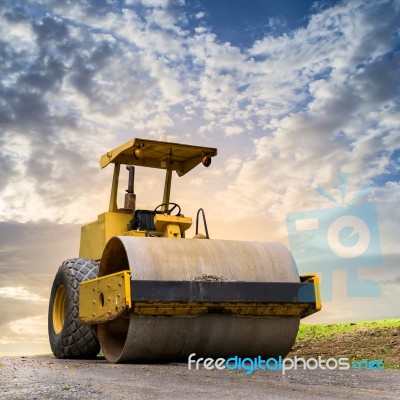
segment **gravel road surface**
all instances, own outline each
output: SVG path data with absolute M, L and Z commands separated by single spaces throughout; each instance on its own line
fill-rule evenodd
M 332 371 L 315 370 L 311 371 L 288 371 L 284 377 L 280 371 L 257 371 L 249 376 L 242 372 L 223 370 L 188 370 L 186 363 L 178 364 L 153 365 L 121 364 L 113 365 L 102 359 L 92 361 L 60 360 L 47 356 L 42 357 L 0 357 L 0 396 L 1 400 L 68 399 L 106 399 L 110 400 L 129 399 L 203 399 L 207 398 L 230 399 L 337 399 L 400 399 L 400 370 L 369 371 L 352 369 L 345 371 L 336 370 Z

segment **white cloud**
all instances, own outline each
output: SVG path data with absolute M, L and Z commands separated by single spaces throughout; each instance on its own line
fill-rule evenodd
M 190 180 L 190 185 L 197 186 L 203 186 L 204 184 L 204 179 L 202 178 L 195 178 Z
M 4 325 L 2 325 L 2 329 L 0 335 L 0 356 L 14 356 L 19 355 L 23 356 L 30 355 L 46 354 L 51 353 L 47 332 L 47 318 L 43 315 L 37 315 L 37 316 L 19 319 Z
M 16 320 L 9 324 L 9 328 L 15 335 L 20 336 L 24 336 L 29 335 L 33 336 L 33 338 L 37 337 L 41 339 L 41 341 L 47 341 L 47 323 L 46 319 L 41 316 L 32 317 Z
M 308 26 L 289 35 L 276 38 L 268 37 L 256 43 L 249 53 L 265 57 L 265 61 L 258 61 L 255 65 L 258 71 L 255 84 L 250 83 L 244 93 L 254 100 L 255 107 L 251 104 L 250 115 L 257 115 L 257 123 L 267 134 L 254 141 L 254 157 L 245 161 L 235 183 L 231 184 L 227 190 L 216 195 L 222 201 L 240 193 L 243 213 L 251 209 L 254 214 L 267 207 L 275 217 L 282 217 L 290 210 L 301 209 L 315 201 L 306 192 L 320 183 L 333 186 L 340 170 L 348 172 L 352 178 L 355 188 L 388 169 L 390 153 L 381 154 L 398 148 L 399 142 L 395 140 L 398 130 L 393 124 L 392 110 L 399 95 L 395 82 L 399 77 L 399 71 L 394 66 L 396 62 L 385 55 L 389 48 L 394 27 L 394 18 L 388 7 L 381 12 L 386 15 L 384 26 L 379 28 L 380 34 L 372 38 L 373 26 L 364 24 L 368 20 L 375 19 L 376 7 L 349 1 L 313 16 Z M 254 203 L 257 192 L 263 201 Z
M 206 27 L 196 27 L 195 30 L 196 34 L 203 34 L 209 31 L 208 30 Z
M 144 5 L 148 7 L 156 7 L 165 8 L 168 6 L 169 2 L 169 0 L 140 0 L 140 2 Z
M 244 131 L 244 129 L 242 127 L 238 126 L 226 126 L 225 129 L 225 135 L 228 137 L 242 134 Z
M 45 298 L 41 296 L 31 292 L 23 287 L 4 287 L 0 288 L 0 297 L 4 298 L 8 298 L 18 300 L 23 300 L 33 302 L 48 302 L 48 299 Z
M 223 202 L 235 192 L 244 210 L 251 209 L 253 213 L 269 208 L 276 215 L 283 215 L 289 208 L 306 206 L 312 199 L 297 195 L 320 183 L 334 185 L 338 168 L 344 168 L 355 180 L 355 186 L 387 170 L 390 155 L 381 153 L 398 147 L 397 59 L 384 56 L 393 44 L 396 14 L 393 8 L 355 2 L 340 3 L 312 16 L 307 26 L 279 37 L 266 36 L 247 50 L 220 42 L 210 28 L 202 28 L 192 35 L 180 25 L 181 18 L 169 11 L 166 1 L 145 3 L 151 10 L 142 15 L 128 8 L 106 12 L 100 17 L 83 6 L 57 9 L 77 22 L 49 15 L 30 21 L 28 17 L 17 24 L 7 23 L 12 29 L 3 32 L 13 48 L 34 41 L 26 56 L 15 52 L 33 71 L 36 67 L 41 74 L 53 75 L 54 86 L 36 95 L 38 76 L 23 70 L 15 71 L 14 82 L 22 80 L 21 91 L 31 91 L 35 101 L 23 100 L 38 109 L 30 117 L 28 130 L 22 112 L 5 135 L 2 151 L 12 172 L 0 174 L 0 189 L 3 182 L 0 214 L 3 219 L 38 220 L 43 217 L 63 221 L 87 220 L 95 216 L 91 207 L 106 181 L 106 175 L 96 169 L 98 155 L 135 135 L 157 138 L 176 137 L 178 142 L 188 132 L 222 144 L 229 159 L 233 149 L 223 141 L 224 136 L 248 146 L 239 172 L 217 196 Z M 54 51 L 64 66 L 60 69 L 36 61 L 44 51 L 49 61 Z M 90 175 L 91 184 L 82 197 L 81 188 Z M 68 38 L 72 51 L 64 50 L 62 37 Z M 16 96 L 14 102 L 8 100 L 5 104 L 19 104 Z M 29 189 L 29 201 L 23 193 Z
M 226 173 L 231 174 L 237 173 L 240 168 L 241 168 L 242 164 L 242 159 L 236 156 L 232 156 L 228 158 L 225 163 L 226 164 L 225 171 Z
M 22 21 L 7 21 L 3 19 L 0 26 L 0 30 L 2 37 L 7 37 L 9 45 L 17 51 L 25 53 L 32 55 L 37 51 L 37 44 L 34 39 L 34 36 L 32 28 L 28 21 L 20 20 Z

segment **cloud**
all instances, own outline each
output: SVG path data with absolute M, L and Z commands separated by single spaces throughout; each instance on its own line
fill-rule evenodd
M 24 221 L 43 218 L 65 222 L 83 221 L 79 214 L 92 210 L 91 206 L 106 183 L 106 177 L 96 168 L 99 155 L 135 135 L 164 139 L 168 137 L 181 138 L 183 131 L 193 137 L 197 134 L 225 146 L 223 139 L 241 137 L 254 146 L 249 151 L 236 181 L 230 184 L 233 191 L 251 184 L 241 183 L 242 174 L 259 175 L 249 170 L 269 165 L 269 180 L 274 173 L 292 177 L 289 192 L 282 187 L 275 190 L 281 194 L 304 190 L 303 176 L 310 176 L 314 185 L 328 178 L 332 184 L 335 173 L 333 164 L 342 165 L 352 174 L 368 169 L 366 180 L 387 171 L 392 150 L 397 149 L 395 116 L 398 111 L 398 54 L 390 52 L 396 42 L 396 2 L 370 3 L 346 2 L 315 12 L 306 27 L 278 36 L 265 36 L 248 49 L 221 42 L 209 26 L 197 32 L 190 31 L 187 20 L 188 12 L 181 2 L 144 2 L 134 1 L 120 8 L 105 2 L 98 5 L 94 13 L 90 2 L 78 2 L 71 7 L 59 2 L 27 3 L 19 8 L 6 1 L 3 13 L 2 45 L 7 62 L 0 87 L 0 101 L 4 103 L 1 128 L 0 185 L 3 208 L 0 212 L 2 218 Z M 258 203 L 261 208 L 280 197 L 275 195 Z M 28 203 L 24 195 L 27 188 L 31 195 Z M 219 198 L 229 198 L 228 193 L 219 193 Z
M 59 225 L 44 221 L 33 223 L 0 222 L 0 270 L 1 274 L 0 295 L 2 308 L 0 314 L 0 355 L 7 352 L 42 353 L 49 351 L 46 327 L 48 304 L 52 283 L 59 266 L 63 260 L 76 257 L 78 253 L 80 227 L 73 225 Z M 28 343 L 35 343 L 29 347 Z
M 45 298 L 34 293 L 32 293 L 28 290 L 22 287 L 1 287 L 0 290 L 0 297 L 18 300 L 28 300 L 34 302 L 46 302 L 49 300 Z
M 226 161 L 225 173 L 231 174 L 236 173 L 240 168 L 242 164 L 242 159 L 237 156 L 230 156 Z
M 238 126 L 227 126 L 225 129 L 225 135 L 228 137 L 232 136 L 239 135 L 244 132 L 244 129 L 242 127 Z
M 182 95 L 179 67 L 173 73 L 168 65 L 177 61 L 179 56 L 170 61 L 168 54 L 178 54 L 183 47 L 175 38 L 181 31 L 170 29 L 175 20 L 173 9 L 162 11 L 163 4 L 148 4 L 156 7 L 151 21 L 144 22 L 128 9 L 110 11 L 102 18 L 98 13 L 92 14 L 84 2 L 69 8 L 60 3 L 43 3 L 41 7 L 29 3 L 17 8 L 7 1 L 3 13 L 2 36 L 7 60 L 0 87 L 0 101 L 5 107 L 1 116 L 0 139 L 5 145 L 1 151 L 0 189 L 3 189 L 1 204 L 9 204 L 0 213 L 3 219 L 29 220 L 30 207 L 34 203 L 33 219 L 46 218 L 72 222 L 68 210 L 61 211 L 59 205 L 65 202 L 75 211 L 79 202 L 86 211 L 104 182 L 97 168 L 97 158 L 113 145 L 108 145 L 118 127 L 126 132 L 123 140 L 129 139 L 133 119 L 148 134 L 162 137 L 173 123 L 167 115 L 170 106 L 181 101 Z M 82 198 L 80 189 L 89 179 L 92 183 Z M 98 150 L 93 156 L 92 145 L 101 142 Z M 162 25 L 162 31 L 150 27 L 156 22 Z M 25 190 L 30 191 L 30 206 L 24 195 Z M 164 43 L 163 57 L 156 47 Z M 138 48 L 144 49 L 139 57 L 135 54 Z M 90 14 L 89 23 L 84 18 Z M 152 113 L 151 126 L 148 116 Z M 164 100 L 157 101 L 161 94 Z M 131 109 L 135 109 L 133 118 Z M 101 6 L 96 10 L 101 13 Z
M 14 323 L 10 326 L 10 330 L 17 336 L 35 335 L 42 334 L 42 336 L 46 341 L 47 337 L 42 333 L 46 331 L 46 325 L 40 315 L 36 317 L 32 317 L 21 319 L 17 319 L 19 320 L 12 322 Z
M 28 355 L 47 354 L 51 352 L 47 335 L 47 319 L 40 315 L 17 319 L 11 323 L 1 325 L 0 344 L 0 356 L 15 355 Z
M 245 89 L 244 94 L 259 101 L 268 97 L 264 105 L 256 108 L 252 114 L 260 117 L 255 122 L 259 137 L 254 140 L 254 150 L 244 162 L 235 182 L 230 185 L 228 189 L 217 194 L 217 198 L 223 202 L 240 192 L 241 212 L 255 214 L 268 207 L 272 218 L 281 217 L 290 210 L 300 210 L 311 206 L 315 199 L 313 188 L 322 183 L 334 188 L 339 170 L 348 172 L 352 178 L 354 187 L 360 187 L 370 180 L 386 171 L 393 153 L 400 145 L 395 139 L 399 129 L 393 123 L 393 112 L 398 111 L 399 88 L 396 83 L 400 76 L 397 55 L 388 53 L 394 45 L 397 29 L 395 21 L 396 9 L 393 3 L 387 2 L 377 11 L 375 5 L 361 5 L 355 2 L 345 2 L 312 16 L 307 27 L 277 38 L 267 37 L 255 44 L 249 53 L 263 58 L 254 64 L 259 72 L 254 82 Z M 374 37 L 375 25 L 365 23 L 376 18 L 375 14 L 380 15 L 380 22 L 377 26 L 378 34 Z M 267 67 L 269 74 L 260 72 Z M 261 125 L 261 111 L 265 122 Z M 277 113 L 275 105 L 282 109 Z M 262 200 L 254 203 L 254 197 Z
M 200 178 L 193 178 L 195 179 L 191 179 L 190 184 L 194 186 L 203 186 L 204 182 L 204 179 Z

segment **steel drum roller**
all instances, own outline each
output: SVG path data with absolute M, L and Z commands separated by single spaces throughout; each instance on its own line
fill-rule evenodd
M 227 358 L 232 356 L 255 357 L 259 355 L 266 357 L 285 355 L 289 352 L 295 340 L 300 320 L 300 316 L 253 317 L 217 314 L 193 316 L 161 316 L 153 317 L 132 315 L 129 319 L 120 318 L 103 324 L 98 324 L 98 335 L 103 352 L 108 360 L 114 362 L 157 362 L 186 360 L 191 353 L 196 353 L 197 357 Z M 249 282 L 299 282 L 299 275 L 294 265 L 289 251 L 282 245 L 278 243 L 246 242 L 219 240 L 177 240 L 162 238 L 136 238 L 120 236 L 111 239 L 105 248 L 100 266 L 99 277 L 129 269 L 131 270 L 131 278 L 137 280 L 186 281 L 211 278 L 228 281 Z

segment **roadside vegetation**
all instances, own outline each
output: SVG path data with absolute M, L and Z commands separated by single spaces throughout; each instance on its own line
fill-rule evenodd
M 325 324 L 315 325 L 301 324 L 296 342 L 291 352 L 288 356 L 291 357 L 297 356 L 307 358 L 316 357 L 320 356 L 326 359 L 332 357 L 336 358 L 343 357 L 348 357 L 352 363 L 363 360 L 381 360 L 384 364 L 384 369 L 400 369 L 400 319 L 390 319 L 389 320 L 356 322 L 356 323 Z

